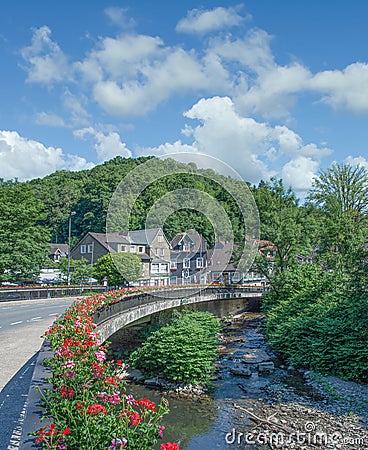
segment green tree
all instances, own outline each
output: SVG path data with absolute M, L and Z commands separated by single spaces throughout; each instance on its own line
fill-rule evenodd
M 37 224 L 43 219 L 42 211 L 43 207 L 41 202 L 35 198 L 31 188 L 25 184 L 16 182 L 3 182 L 0 186 L 0 281 L 20 281 L 23 279 L 30 279 L 34 280 L 39 274 L 43 262 L 47 259 L 49 250 L 47 244 L 49 240 L 49 234 L 48 229 Z
M 79 260 L 70 259 L 70 284 L 82 284 L 87 282 L 92 277 L 93 273 L 93 268 L 84 257 Z M 65 281 L 67 281 L 68 275 L 68 258 L 62 258 L 59 264 L 59 267 Z
M 113 253 L 115 254 L 108 253 L 97 260 L 93 266 L 93 274 L 101 283 L 105 277 L 107 277 L 109 286 L 117 286 L 128 284 L 136 280 L 142 276 L 142 263 L 138 255 L 130 253 Z
M 286 189 L 281 179 L 272 178 L 270 182 L 262 182 L 254 192 L 255 200 L 259 210 L 261 229 L 261 239 L 267 242 L 262 245 L 264 251 L 256 258 L 254 269 L 267 277 L 271 285 L 276 289 L 281 289 L 283 281 L 282 276 L 276 277 L 280 272 L 281 274 L 291 266 L 297 264 L 297 256 L 308 257 L 313 253 L 313 241 L 315 234 L 315 222 L 310 208 L 300 207 L 297 198 L 291 188 Z M 272 259 L 266 256 L 270 252 L 274 255 Z
M 333 164 L 329 169 L 320 171 L 319 176 L 314 180 L 313 187 L 308 199 L 317 206 L 324 214 L 324 218 L 321 230 L 320 254 L 326 266 L 333 269 L 347 272 L 352 270 L 360 259 L 364 256 L 364 247 L 368 240 L 368 170 L 359 166 L 355 168 L 348 164 Z

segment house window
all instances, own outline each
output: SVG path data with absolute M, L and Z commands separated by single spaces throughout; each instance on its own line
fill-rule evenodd
M 80 252 L 81 254 L 85 254 L 86 252 L 86 245 L 81 245 L 80 248 Z
M 136 251 L 136 246 L 135 245 L 131 245 L 130 247 L 130 251 L 131 253 L 135 253 Z
M 127 249 L 126 245 L 121 245 L 120 248 L 121 253 L 122 252 L 126 252 L 127 250 Z
M 199 268 L 203 268 L 203 257 L 198 257 L 196 260 L 196 266 L 197 270 Z
M 173 270 L 177 269 L 177 261 L 171 261 L 170 264 L 170 268 Z
M 93 244 L 88 244 L 87 251 L 89 253 L 93 253 Z
M 165 250 L 166 249 L 162 248 L 160 250 L 160 256 L 165 256 Z
M 156 274 L 159 273 L 159 264 L 152 264 L 151 267 L 151 272 L 152 274 Z
M 138 249 L 139 254 L 140 253 L 144 253 L 144 246 L 139 246 Z
M 159 235 L 158 238 L 158 242 L 162 243 L 164 240 L 162 235 Z
M 168 271 L 168 264 L 162 264 L 158 265 L 160 266 L 160 273 L 167 273 Z
M 184 259 L 183 260 L 183 268 L 190 268 L 190 259 L 186 258 Z
M 191 246 L 190 243 L 184 243 L 183 250 L 184 251 L 189 251 L 191 250 Z

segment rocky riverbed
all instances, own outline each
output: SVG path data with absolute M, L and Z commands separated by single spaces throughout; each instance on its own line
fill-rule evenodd
M 206 449 L 268 449 L 272 448 L 315 449 L 348 449 L 361 450 L 368 449 L 368 386 L 341 380 L 335 377 L 322 377 L 309 371 L 297 370 L 279 360 L 266 344 L 263 332 L 263 316 L 259 314 L 244 313 L 233 317 L 224 324 L 221 336 L 220 357 L 213 391 L 209 401 L 201 389 L 191 386 L 169 386 L 157 377 L 145 382 L 147 387 L 160 388 L 170 397 L 170 393 L 191 396 L 194 403 L 187 415 L 192 417 L 181 417 L 182 423 L 181 429 L 176 428 L 171 438 L 181 443 L 180 448 L 189 450 Z M 197 407 L 200 415 L 205 409 L 212 423 L 201 433 L 189 436 L 185 433 L 186 420 L 192 421 Z M 142 374 L 132 371 L 130 378 L 138 381 Z M 175 399 L 175 409 L 180 410 L 180 400 Z
M 263 316 L 244 314 L 233 318 L 224 329 L 222 355 L 219 367 L 224 367 L 224 359 L 229 358 L 233 360 L 235 368 L 230 368 L 230 373 L 238 377 L 240 387 L 245 394 L 232 402 L 234 426 L 228 431 L 226 444 L 234 448 L 292 448 L 299 449 L 310 448 L 343 449 L 368 449 L 368 386 L 341 380 L 335 377 L 322 377 L 309 371 L 298 370 L 281 362 L 266 345 L 263 333 Z M 240 339 L 236 332 L 240 328 L 247 331 Z M 223 370 L 220 368 L 220 377 Z

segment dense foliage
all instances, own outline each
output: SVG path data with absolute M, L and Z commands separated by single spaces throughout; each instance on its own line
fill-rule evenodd
M 138 255 L 130 253 L 120 253 L 112 255 L 108 253 L 96 261 L 93 265 L 93 274 L 101 284 L 106 276 L 109 286 L 122 286 L 138 279 L 142 274 L 142 263 Z
M 272 288 L 264 301 L 264 309 L 266 313 L 266 329 L 270 344 L 294 365 L 314 368 L 323 373 L 328 373 L 355 380 L 368 382 L 368 278 L 367 261 L 368 225 L 367 221 L 368 201 L 368 171 L 362 168 L 353 169 L 351 166 L 335 165 L 321 172 L 315 182 L 309 197 L 310 203 L 303 207 L 303 233 L 298 235 L 298 246 L 302 246 L 295 255 L 289 254 L 287 258 L 276 258 L 271 263 L 261 256 L 257 266 L 267 268 Z M 288 239 L 283 243 L 281 238 L 277 243 L 285 250 L 292 244 L 292 239 Z M 267 218 L 263 226 L 271 225 L 271 233 L 267 236 L 272 236 L 272 221 L 276 222 L 276 218 Z M 284 226 L 288 225 L 289 215 L 285 213 Z M 282 201 L 280 211 L 285 210 L 286 204 Z M 273 229 L 273 235 L 277 237 L 277 231 Z M 295 224 L 291 222 L 291 227 L 296 230 Z M 279 217 L 276 211 L 274 216 Z
M 130 359 L 133 366 L 142 370 L 149 376 L 154 375 L 163 375 L 169 380 L 197 384 L 208 381 L 214 369 L 214 363 L 217 358 L 217 349 L 218 341 L 216 335 L 219 330 L 219 322 L 211 313 L 201 312 L 188 312 L 178 316 L 171 322 L 151 334 L 143 344 L 131 354 Z
M 34 280 L 38 275 L 42 264 L 46 259 L 48 255 L 48 248 L 46 244 L 49 239 L 49 233 L 47 228 L 38 225 L 38 221 L 42 216 L 42 205 L 40 201 L 36 199 L 31 188 L 24 184 L 16 182 L 3 182 L 0 179 L 0 281 L 8 281 L 15 282 L 27 279 Z

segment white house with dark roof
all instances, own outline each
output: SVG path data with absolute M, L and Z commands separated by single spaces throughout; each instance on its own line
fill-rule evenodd
M 105 233 L 87 232 L 71 251 L 71 257 L 76 260 L 84 258 L 91 264 L 95 262 L 101 257 L 111 252 L 125 252 L 134 253 L 138 255 L 142 262 L 142 276 L 136 283 L 140 285 L 165 285 L 169 284 L 170 251 L 170 245 L 161 228 L 137 230 L 123 232 Z

